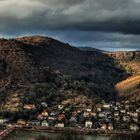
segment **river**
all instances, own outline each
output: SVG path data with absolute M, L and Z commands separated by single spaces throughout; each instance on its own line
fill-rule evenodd
M 5 139 L 6 140 L 34 140 L 40 137 L 41 136 L 45 136 L 49 138 L 49 139 L 46 140 L 140 140 L 139 138 L 136 138 L 132 137 L 134 138 L 127 136 L 121 136 L 109 137 L 103 136 L 87 135 L 72 135 L 57 133 L 52 133 L 42 132 L 26 131 L 24 131 L 18 130 L 14 132 Z M 40 139 L 43 140 L 45 139 Z

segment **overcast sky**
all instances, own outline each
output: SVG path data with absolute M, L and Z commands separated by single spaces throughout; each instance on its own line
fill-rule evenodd
M 78 46 L 89 46 L 101 49 L 112 50 L 140 50 L 140 0 L 0 0 L 0 37 L 11 37 L 28 35 L 37 34 L 49 36 L 53 37 L 62 41 L 67 42 L 73 45 Z

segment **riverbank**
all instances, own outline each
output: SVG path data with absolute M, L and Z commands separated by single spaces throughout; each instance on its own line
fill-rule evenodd
M 126 131 L 120 131 L 116 130 L 110 131 L 96 130 L 92 129 L 80 128 L 67 127 L 63 128 L 49 127 L 30 127 L 32 128 L 27 127 L 23 127 L 21 128 L 17 128 L 17 129 L 29 131 L 42 131 L 40 132 L 44 131 L 50 133 L 58 133 L 73 134 L 89 135 L 93 135 L 108 136 L 140 136 L 140 132 Z

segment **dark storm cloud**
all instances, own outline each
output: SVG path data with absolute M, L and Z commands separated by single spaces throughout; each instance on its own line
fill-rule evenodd
M 139 48 L 140 38 L 140 0 L 21 0 L 23 1 L 17 0 L 0 0 L 0 34 L 9 36 L 10 35 L 15 36 L 29 34 L 47 34 L 62 40 L 63 41 L 71 43 L 78 46 L 83 44 L 92 46 L 96 47 L 104 47 L 133 48 Z
M 71 29 L 99 31 L 114 32 L 118 32 L 138 34 L 140 33 L 140 4 L 138 0 L 81 0 L 26 0 L 22 1 L 16 0 L 0 0 L 0 28 L 1 32 L 20 32 L 24 31 L 26 32 L 32 30 L 40 31 L 45 29 L 48 30 L 54 30 L 58 29 L 60 30 L 67 29 Z
M 81 31 L 77 31 L 71 30 L 73 31 L 65 31 L 67 32 L 58 31 L 48 32 L 49 35 L 54 37 L 59 40 L 61 40 L 65 42 L 67 42 L 75 46 L 85 46 L 92 47 L 100 49 L 110 50 L 114 50 L 115 48 L 115 51 L 124 50 L 139 50 L 140 48 L 140 35 L 120 34 L 122 33 L 107 33 L 97 32 Z

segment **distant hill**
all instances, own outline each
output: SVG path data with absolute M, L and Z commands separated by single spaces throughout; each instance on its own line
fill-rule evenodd
M 82 96 L 85 102 L 94 104 L 102 99 L 107 100 L 115 100 L 118 92 L 120 88 L 116 89 L 116 85 L 119 87 L 117 84 L 125 80 L 130 76 L 134 76 L 139 72 L 140 56 L 140 52 L 123 52 L 111 53 L 99 51 L 98 50 L 92 51 L 84 51 L 75 47 L 69 45 L 59 41 L 52 38 L 39 36 L 31 36 L 27 37 L 24 37 L 12 39 L 0 39 L 0 103 L 1 105 L 0 112 L 6 112 L 4 111 L 13 112 L 24 112 L 23 106 L 26 104 L 34 104 L 40 108 L 41 102 L 47 102 L 51 106 L 55 105 L 59 103 L 63 102 L 68 99 L 78 98 Z
M 80 50 L 85 51 L 93 51 L 100 52 L 104 52 L 106 51 L 102 50 L 90 47 L 78 47 Z

